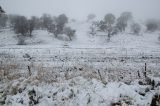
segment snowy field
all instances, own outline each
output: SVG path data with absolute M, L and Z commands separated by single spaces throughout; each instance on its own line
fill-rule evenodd
M 112 37 L 110 42 L 107 42 L 107 38 L 100 34 L 97 36 L 92 36 L 88 34 L 90 23 L 80 22 L 69 23 L 69 25 L 76 30 L 76 38 L 72 42 L 59 40 L 54 38 L 53 35 L 43 30 L 38 30 L 34 31 L 34 37 L 26 40 L 27 45 L 17 45 L 16 36 L 12 30 L 8 29 L 4 29 L 0 31 L 0 80 L 0 103 L 5 103 L 6 106 L 30 106 L 34 105 L 39 106 L 117 106 L 150 106 L 152 99 L 156 94 L 160 95 L 160 42 L 158 39 L 160 32 L 147 33 L 147 32 L 136 35 L 128 33 L 121 33 Z

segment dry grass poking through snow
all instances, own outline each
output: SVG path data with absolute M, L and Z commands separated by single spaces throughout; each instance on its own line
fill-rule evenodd
M 107 105 L 123 104 L 138 105 L 150 104 L 153 96 L 159 89 L 160 83 L 159 79 L 155 80 L 155 85 L 148 83 L 144 77 L 143 72 L 144 68 L 138 68 L 140 73 L 140 77 L 138 76 L 138 72 L 132 69 L 133 64 L 128 64 L 124 62 L 120 63 L 117 59 L 114 66 L 114 62 L 111 62 L 113 65 L 101 68 L 96 68 L 87 64 L 76 63 L 68 65 L 68 64 L 62 66 L 64 67 L 59 67 L 53 64 L 49 67 L 42 63 L 30 62 L 30 61 L 26 64 L 18 62 L 15 58 L 9 58 L 1 57 L 1 60 L 3 60 L 0 65 L 0 71 L 1 81 L 0 90 L 2 89 L 2 93 L 0 92 L 0 101 L 3 97 L 3 103 L 8 103 L 9 106 L 13 104 L 18 104 L 23 105 L 27 104 L 34 103 L 42 105 L 46 103 L 42 100 L 47 100 L 47 104 L 53 104 L 70 105 L 81 104 L 80 101 L 84 101 L 81 105 L 92 105 L 95 103 L 102 106 Z M 154 67 L 156 71 L 159 69 L 153 65 L 148 65 L 148 70 L 147 74 L 155 76 L 155 71 L 148 71 Z M 36 93 L 37 96 L 29 95 L 31 91 Z M 156 72 L 156 76 L 160 75 L 158 71 Z M 48 93 L 43 93 L 46 89 Z M 32 100 L 29 96 L 33 96 Z M 49 90 L 47 89 L 52 89 L 55 91 Z M 127 93 L 123 91 L 126 89 Z M 119 66 L 115 67 L 118 63 Z M 45 85 L 48 88 L 44 88 Z M 29 69 L 26 67 L 29 66 Z M 154 77 L 151 81 L 153 81 Z M 104 65 L 105 63 L 101 64 Z

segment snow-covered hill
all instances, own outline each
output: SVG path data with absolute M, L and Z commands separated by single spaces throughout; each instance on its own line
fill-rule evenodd
M 26 106 L 30 105 L 43 106 L 84 106 L 123 106 L 150 106 L 150 105 L 155 94 L 160 95 L 160 42 L 158 39 L 160 32 L 155 32 L 151 33 L 145 32 L 139 35 L 135 35 L 128 33 L 120 33 L 111 37 L 111 41 L 107 42 L 107 36 L 92 36 L 88 33 L 91 23 L 81 22 L 75 22 L 67 24 L 76 30 L 76 38 L 72 41 L 66 41 L 57 39 L 51 34 L 43 30 L 35 30 L 33 34 L 33 38 L 26 38 L 26 45 L 17 45 L 17 38 L 13 31 L 9 29 L 4 29 L 0 31 L 0 100 L 0 104 L 4 104 L 8 106 Z
M 83 48 L 107 48 L 111 47 L 126 48 L 148 48 L 159 48 L 159 43 L 160 45 L 158 38 L 160 36 L 160 32 L 146 33 L 148 32 L 141 33 L 140 35 L 136 35 L 129 33 L 120 33 L 117 35 L 115 35 L 112 37 L 110 42 L 107 42 L 107 36 L 93 36 L 89 35 L 89 28 L 91 24 L 92 23 L 82 22 L 73 22 L 68 24 L 68 26 L 70 26 L 74 29 L 76 30 L 76 37 L 72 42 L 68 41 L 62 41 L 55 38 L 54 37 L 52 34 L 44 30 L 35 30 L 33 34 L 33 38 L 27 38 L 28 47 L 29 46 L 41 47 L 42 45 L 55 47 L 58 46 L 63 46 L 64 43 L 66 43 L 70 46 L 68 47 Z M 16 35 L 13 31 L 9 29 L 4 29 L 6 30 L 1 30 L 0 35 L 0 46 L 3 47 L 14 46 L 19 47 L 17 46 Z

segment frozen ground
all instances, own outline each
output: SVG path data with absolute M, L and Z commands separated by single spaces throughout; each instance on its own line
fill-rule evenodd
M 160 94 L 160 43 L 158 40 L 159 32 L 149 33 L 144 33 L 140 35 L 135 35 L 127 33 L 118 34 L 112 37 L 110 42 L 107 42 L 105 37 L 100 34 L 99 36 L 92 36 L 88 35 L 89 23 L 81 22 L 77 22 L 68 24 L 76 29 L 76 36 L 75 40 L 71 42 L 67 41 L 61 41 L 54 38 L 52 34 L 48 34 L 48 31 L 39 30 L 35 30 L 33 39 L 28 38 L 26 41 L 27 45 L 19 46 L 17 45 L 16 35 L 11 30 L 7 29 L 0 31 L 0 67 L 1 73 L 5 73 L 5 77 L 1 74 L 0 91 L 0 101 L 3 105 L 4 100 L 6 106 L 28 106 L 29 104 L 34 104 L 37 106 L 54 106 L 52 105 L 63 106 L 100 106 L 120 105 L 127 106 L 129 105 L 134 106 L 150 106 L 153 95 Z M 145 64 L 146 62 L 147 76 L 145 78 Z

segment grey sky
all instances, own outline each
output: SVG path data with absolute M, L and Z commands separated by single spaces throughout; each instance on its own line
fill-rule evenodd
M 78 19 L 86 19 L 87 14 L 92 13 L 93 13 L 100 17 L 104 16 L 107 13 L 115 13 L 113 14 L 118 15 L 122 12 L 125 11 L 129 11 L 133 12 L 133 15 L 139 19 L 148 18 L 153 18 L 160 19 L 160 13 L 159 15 L 160 7 L 160 0 L 0 0 L 0 5 L 4 8 L 7 13 L 19 14 L 29 16 L 35 15 L 38 16 L 42 15 L 44 13 L 48 13 L 53 15 L 57 15 L 63 13 L 65 13 L 70 17 Z

